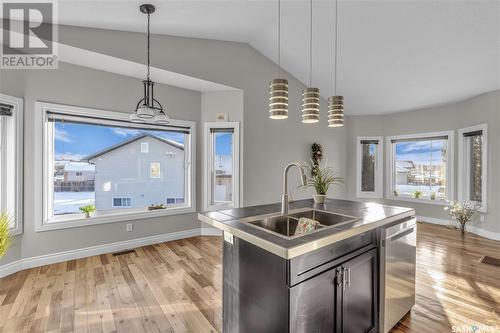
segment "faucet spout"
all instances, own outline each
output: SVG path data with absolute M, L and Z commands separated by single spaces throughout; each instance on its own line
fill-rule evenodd
M 294 166 L 298 168 L 300 173 L 302 187 L 303 186 L 307 185 L 307 178 L 303 167 L 297 162 L 294 162 L 287 164 L 284 170 L 283 177 L 283 187 L 282 202 L 281 213 L 285 215 L 288 214 L 289 209 L 288 190 L 288 172 L 290 168 L 294 167 Z

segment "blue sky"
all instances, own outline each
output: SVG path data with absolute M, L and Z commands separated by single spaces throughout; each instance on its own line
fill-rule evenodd
M 216 155 L 229 155 L 231 154 L 232 146 L 231 142 L 232 134 L 230 133 L 217 133 L 216 136 L 215 141 L 216 141 L 215 145 L 216 149 Z
M 93 125 L 55 122 L 55 154 L 57 160 L 79 160 L 84 157 L 130 138 L 145 133 L 149 133 L 157 136 L 175 141 L 182 144 L 184 143 L 184 134 L 180 133 L 163 131 L 149 131 L 116 127 Z
M 148 133 L 183 144 L 184 142 L 184 134 L 180 133 L 163 131 L 149 131 L 116 127 L 93 125 L 55 122 L 55 150 L 56 160 L 72 160 L 77 161 L 86 156 L 116 144 L 122 141 L 144 133 Z M 216 139 L 216 155 L 226 155 L 231 154 L 231 133 L 218 133 Z
M 431 145 L 431 141 L 426 141 L 404 142 L 396 143 L 396 156 L 397 160 L 404 161 L 413 161 L 418 164 L 427 163 L 432 159 L 433 164 L 443 164 L 441 150 L 445 146 L 446 140 L 433 140 Z

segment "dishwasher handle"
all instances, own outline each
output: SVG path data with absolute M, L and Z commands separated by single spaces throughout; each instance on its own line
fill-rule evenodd
M 416 226 L 414 225 L 410 227 L 402 230 L 394 234 L 390 237 L 390 241 L 394 241 L 403 237 L 409 234 L 413 233 Z

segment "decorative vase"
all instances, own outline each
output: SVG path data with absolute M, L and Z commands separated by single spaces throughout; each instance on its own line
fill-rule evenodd
M 92 212 L 85 212 L 85 218 L 90 218 L 92 216 Z
M 319 204 L 323 204 L 325 202 L 326 196 L 327 195 L 319 194 L 315 194 L 314 196 L 313 194 L 314 203 Z
M 458 223 L 459 222 L 461 233 L 463 235 L 465 235 L 466 229 L 466 223 L 469 221 L 460 221 L 459 219 Z

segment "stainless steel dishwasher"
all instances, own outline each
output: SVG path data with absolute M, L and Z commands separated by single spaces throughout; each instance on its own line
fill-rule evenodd
M 409 218 L 395 225 L 382 229 L 380 245 L 381 249 L 380 254 L 381 259 L 380 266 L 380 332 L 386 333 L 408 312 L 409 312 L 415 303 L 416 245 L 416 218 Z

